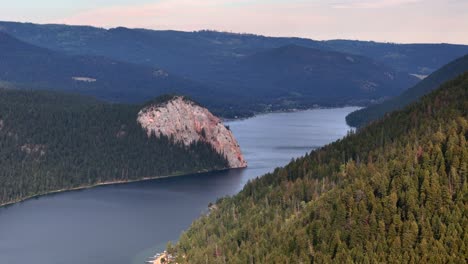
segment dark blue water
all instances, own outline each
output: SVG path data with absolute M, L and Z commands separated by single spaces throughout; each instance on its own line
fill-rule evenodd
M 45 196 L 0 209 L 0 264 L 22 264 L 27 263 L 52 264 L 56 263 L 99 264 L 142 263 L 150 256 L 164 248 L 167 241 L 175 241 L 183 230 L 187 229 L 194 219 L 206 212 L 208 203 L 220 197 L 237 193 L 247 181 L 288 163 L 292 158 L 301 156 L 312 149 L 324 145 L 344 136 L 350 128 L 345 123 L 345 116 L 356 108 L 348 107 L 333 109 L 321 109 L 290 113 L 278 113 L 262 115 L 250 119 L 230 122 L 228 124 L 238 140 L 249 164 L 248 169 L 182 176 L 142 182 L 100 187 Z

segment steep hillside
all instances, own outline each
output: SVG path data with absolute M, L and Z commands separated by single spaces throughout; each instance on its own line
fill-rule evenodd
M 468 218 L 465 212 L 468 194 L 468 147 L 467 143 L 468 127 L 468 74 L 464 74 L 412 105 L 339 141 L 312 152 L 304 157 L 293 161 L 288 165 L 249 183 L 238 195 L 221 199 L 212 207 L 210 214 L 196 221 L 182 237 L 175 247 L 169 245 L 169 252 L 178 255 L 178 263 L 417 263 L 466 263 L 466 245 Z
M 458 75 L 468 71 L 468 54 L 446 65 L 412 87 L 405 91 L 400 95 L 396 97 L 375 105 L 372 105 L 366 108 L 358 110 L 348 115 L 346 118 L 347 123 L 351 126 L 356 127 L 361 127 L 384 116 L 387 113 L 389 113 L 395 110 L 401 109 L 411 103 L 416 101 L 421 97 L 429 93 L 445 82 L 456 77 Z
M 192 173 L 203 171 L 222 169 L 232 167 L 224 153 L 216 149 L 220 144 L 214 145 L 209 141 L 196 139 L 186 144 L 174 140 L 175 136 L 187 137 L 184 131 L 177 131 L 173 134 L 161 134 L 149 133 L 146 127 L 137 121 L 140 110 L 155 106 L 151 103 L 144 106 L 139 105 L 107 104 L 82 96 L 40 91 L 0 90 L 0 187 L 0 204 L 18 201 L 28 197 L 54 191 L 91 186 L 104 183 L 137 180 L 145 178 Z M 204 121 L 210 113 L 199 105 L 201 115 L 194 114 L 190 116 L 205 125 L 200 128 L 212 131 L 211 127 Z M 230 131 L 218 132 L 219 137 L 230 137 L 235 144 L 227 146 L 240 155 L 243 161 L 241 152 Z M 189 127 L 193 125 L 193 120 L 186 119 L 180 126 Z M 186 107 L 192 105 L 191 101 L 185 100 Z M 155 122 L 161 121 L 156 118 Z

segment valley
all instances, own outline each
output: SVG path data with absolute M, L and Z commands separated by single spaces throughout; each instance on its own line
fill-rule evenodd
M 468 48 L 468 4 L 463 1 L 393 1 L 389 0 L 303 1 L 252 1 L 115 0 L 97 1 L 17 0 L 3 2 L 0 9 L 0 264 L 21 264 L 29 262 L 41 264 L 189 264 L 454 263 L 466 263 L 468 258 Z
M 351 107 L 334 109 L 319 109 L 289 113 L 279 113 L 260 115 L 253 118 L 226 123 L 238 140 L 249 166 L 245 169 L 240 169 L 174 177 L 117 185 L 111 185 L 76 191 L 50 195 L 5 207 L 0 210 L 0 263 L 23 264 L 25 258 L 34 259 L 39 263 L 77 263 L 101 264 L 106 263 L 141 264 L 151 256 L 165 249 L 167 241 L 175 242 L 182 231 L 187 229 L 193 220 L 208 211 L 208 204 L 225 195 L 234 195 L 249 181 L 287 163 L 294 157 L 299 157 L 311 150 L 329 143 L 345 135 L 350 128 L 345 123 L 345 116 L 357 108 Z M 49 243 L 42 243 L 45 236 Z M 296 128 L 293 132 L 290 127 Z
M 201 103 L 216 115 L 227 118 L 248 117 L 264 112 L 321 107 L 339 107 L 349 105 L 365 106 L 397 95 L 420 81 L 414 74 L 429 74 L 454 59 L 468 53 L 468 46 L 443 44 L 396 44 L 355 41 L 319 41 L 297 38 L 281 38 L 210 31 L 189 32 L 177 31 L 160 31 L 119 27 L 110 29 L 61 25 L 43 25 L 27 23 L 0 22 L 0 29 L 2 41 L 0 72 L 0 80 L 26 89 L 50 89 L 73 92 L 96 97 L 110 102 L 131 103 L 140 103 L 167 93 L 187 95 Z M 21 72 L 9 71 L 10 67 L 21 67 Z M 430 52 L 432 59 L 423 56 Z

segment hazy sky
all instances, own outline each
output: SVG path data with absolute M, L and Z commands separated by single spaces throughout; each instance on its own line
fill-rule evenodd
M 100 26 L 106 28 L 120 26 L 159 29 L 191 30 L 210 29 L 237 32 L 254 33 L 273 36 L 295 36 L 316 39 L 357 39 L 408 43 L 413 42 L 440 42 L 468 44 L 468 0 L 291 0 L 117 0 L 0 0 L 0 20 L 46 23 L 59 23 Z

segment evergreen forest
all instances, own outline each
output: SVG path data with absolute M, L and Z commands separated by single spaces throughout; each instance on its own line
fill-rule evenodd
M 468 73 L 465 73 L 400 111 L 394 112 L 355 133 L 351 133 L 343 139 L 312 152 L 271 173 L 249 182 L 239 194 L 218 200 L 209 214 L 200 218 L 182 235 L 176 245 L 168 245 L 169 252 L 176 255 L 178 263 L 375 263 L 466 263 L 468 252 L 468 217 L 467 213 L 468 195 Z
M 54 191 L 91 186 L 101 183 L 136 180 L 151 177 L 185 174 L 227 168 L 227 160 L 206 143 L 195 143 L 188 147 L 177 143 L 166 137 L 157 138 L 154 136 L 148 137 L 145 130 L 136 122 L 137 114 L 142 106 L 138 105 L 104 103 L 84 96 L 54 92 L 0 89 L 0 187 L 0 204 L 15 202 L 30 197 Z

